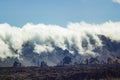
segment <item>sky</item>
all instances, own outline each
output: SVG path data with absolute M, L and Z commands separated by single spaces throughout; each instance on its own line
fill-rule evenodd
M 26 23 L 30 23 L 39 24 L 37 23 L 52 24 L 59 25 L 65 27 L 68 23 L 73 22 L 78 22 L 85 21 L 85 22 L 98 24 L 103 23 L 108 21 L 112 21 L 115 22 L 120 21 L 120 0 L 0 0 L 0 24 L 5 23 L 7 23 L 11 25 L 20 27 L 26 24 Z

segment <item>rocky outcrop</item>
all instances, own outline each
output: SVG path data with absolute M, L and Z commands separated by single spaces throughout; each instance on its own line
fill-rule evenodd
M 13 67 L 21 67 L 22 65 L 19 61 L 15 61 L 13 64 Z

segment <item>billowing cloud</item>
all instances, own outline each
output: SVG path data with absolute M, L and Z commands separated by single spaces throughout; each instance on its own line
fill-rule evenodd
M 79 54 L 84 54 L 82 55 L 88 54 L 92 54 L 92 55 L 96 54 L 92 51 L 97 47 L 99 46 L 103 46 L 101 39 L 97 36 L 99 35 L 103 35 L 110 38 L 111 40 L 120 42 L 120 22 L 113 22 L 109 21 L 111 22 L 106 22 L 102 24 L 90 24 L 85 22 L 75 23 L 70 23 L 66 28 L 56 25 L 52 25 L 38 24 L 36 25 L 29 23 L 25 25 L 21 28 L 15 27 L 10 25 L 6 23 L 4 24 L 0 24 L 0 58 L 13 57 L 20 57 L 18 56 L 22 54 L 23 45 L 27 42 L 29 42 L 34 45 L 34 49 L 33 52 L 39 54 L 44 53 L 42 52 L 48 53 L 52 53 L 52 51 L 56 48 L 54 47 L 58 47 L 64 50 L 66 49 L 70 51 L 73 55 L 75 53 L 74 49 L 76 49 Z M 91 43 L 91 39 L 95 41 L 93 43 Z
M 111 0 L 114 2 L 120 4 L 120 0 Z

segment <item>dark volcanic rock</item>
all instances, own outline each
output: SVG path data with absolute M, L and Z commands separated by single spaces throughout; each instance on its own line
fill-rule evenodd
M 101 66 L 101 67 L 98 65 L 89 66 L 89 67 L 86 65 L 82 65 L 85 67 L 80 66 L 72 67 L 73 66 L 69 67 L 68 66 L 64 67 L 0 67 L 0 80 L 120 80 L 120 65 L 110 65 L 106 64 L 105 66 Z

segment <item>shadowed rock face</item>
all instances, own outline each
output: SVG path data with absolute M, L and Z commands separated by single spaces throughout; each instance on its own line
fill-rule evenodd
M 67 56 L 66 55 L 63 59 L 63 64 L 70 64 L 71 62 L 71 57 Z
M 72 60 L 71 56 L 66 56 L 62 59 L 64 60 L 60 60 L 62 61 L 56 65 L 61 66 L 70 65 L 72 61 Z
M 115 52 L 117 52 L 120 48 L 120 42 L 113 41 L 110 39 L 102 35 L 101 34 L 100 39 L 101 39 L 104 46 L 103 47 L 110 51 Z
M 99 47 L 101 46 L 96 46 L 94 50 L 92 51 L 96 53 L 97 54 L 93 56 L 88 54 L 84 55 L 78 54 L 78 52 L 77 48 L 74 47 L 76 46 L 73 46 L 74 54 L 70 54 L 72 53 L 68 50 L 70 49 L 63 49 L 59 47 L 55 46 L 54 45 L 54 49 L 51 53 L 49 52 L 43 52 L 39 54 L 38 54 L 33 51 L 34 49 L 34 44 L 30 43 L 31 42 L 26 42 L 23 46 L 22 50 L 22 54 L 20 56 L 21 60 L 19 60 L 20 63 L 25 66 L 39 66 L 40 62 L 44 61 L 47 62 L 48 66 L 53 66 L 58 64 L 62 62 L 64 64 L 71 64 L 78 63 L 78 64 L 82 63 L 86 63 L 86 59 L 88 59 L 88 63 L 91 64 L 96 64 L 107 63 L 109 58 L 112 61 L 109 63 L 114 63 L 116 61 L 120 62 L 120 42 L 113 41 L 109 38 L 105 36 L 101 35 L 99 35 L 100 40 L 101 39 L 103 46 Z M 4 60 L 0 60 L 0 66 L 12 66 L 12 65 L 16 60 L 16 58 L 11 58 L 9 57 Z M 82 42 L 82 47 L 85 48 L 89 47 L 88 46 L 88 43 L 84 38 Z M 94 46 L 95 46 L 95 42 L 96 43 L 92 36 L 88 35 L 89 39 L 90 39 L 90 43 Z
M 40 67 L 47 67 L 48 66 L 46 62 L 42 61 Z
M 19 61 L 15 61 L 13 64 L 13 67 L 21 67 L 22 66 L 20 62 Z

